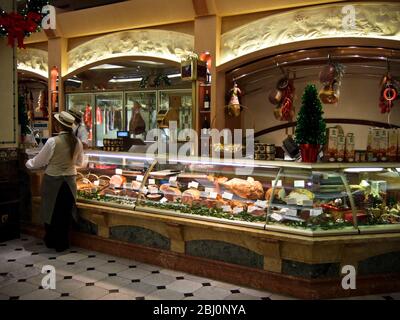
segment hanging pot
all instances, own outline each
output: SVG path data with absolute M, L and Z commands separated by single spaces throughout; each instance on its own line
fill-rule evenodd
M 321 89 L 319 93 L 319 97 L 324 104 L 336 104 L 338 101 L 339 96 L 338 92 L 334 89 L 334 83 L 330 83 L 332 84 L 326 85 Z
M 281 90 L 275 89 L 274 89 L 270 92 L 269 97 L 269 101 L 274 105 L 276 105 L 280 103 L 282 99 L 283 94 Z
M 336 69 L 334 65 L 333 64 L 329 64 L 324 66 L 319 75 L 320 82 L 325 84 L 333 82 L 336 76 Z
M 277 89 L 279 90 L 283 90 L 287 88 L 289 84 L 289 79 L 287 78 L 283 78 L 280 80 L 279 81 L 277 85 Z
M 317 162 L 320 145 L 316 144 L 300 144 L 300 149 L 302 160 L 302 162 L 306 162 L 313 163 Z

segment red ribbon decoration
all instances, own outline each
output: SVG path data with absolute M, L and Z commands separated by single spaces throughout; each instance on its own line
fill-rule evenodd
M 16 39 L 18 44 L 18 48 L 25 48 L 24 41 L 26 31 L 30 33 L 36 31 L 38 25 L 41 20 L 42 16 L 35 12 L 29 12 L 26 17 L 16 12 L 11 12 L 0 17 L 0 23 L 6 30 L 8 34 L 8 45 L 14 48 L 15 41 Z

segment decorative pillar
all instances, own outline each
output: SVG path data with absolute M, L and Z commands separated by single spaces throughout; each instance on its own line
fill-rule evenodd
M 16 49 L 8 46 L 6 37 L 5 38 L 0 39 L 0 68 L 1 72 L 0 81 L 0 111 L 1 115 L 0 120 L 0 148 L 13 148 L 17 147 L 19 142 L 18 117 L 17 79 L 16 62 Z M 0 0 L 0 7 L 7 12 L 15 11 L 16 5 L 14 0 Z
M 221 23 L 221 17 L 214 15 L 203 15 L 195 18 L 195 52 L 199 54 L 208 51 L 211 55 L 212 60 L 211 73 L 212 77 L 211 86 L 211 124 L 213 128 L 221 129 L 225 128 L 225 118 L 224 114 L 225 96 L 225 85 L 224 74 L 218 73 L 216 66 L 219 61 L 220 47 Z M 205 9 L 201 12 L 205 14 L 207 10 Z
M 65 38 L 57 36 L 49 38 L 48 43 L 48 60 L 49 72 L 48 76 L 49 81 L 48 85 L 49 91 L 48 96 L 49 94 L 49 108 L 51 109 L 51 70 L 54 66 L 58 68 L 59 76 L 58 91 L 59 111 L 65 110 L 64 91 L 63 76 L 67 74 L 67 60 L 68 40 Z M 48 110 L 50 115 L 49 120 L 49 129 L 50 127 L 53 134 L 53 118 L 54 110 Z

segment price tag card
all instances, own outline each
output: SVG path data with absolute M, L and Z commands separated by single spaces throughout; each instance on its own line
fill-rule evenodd
M 205 188 L 205 193 L 210 194 L 208 193 L 214 192 L 214 188 Z
M 136 177 L 136 181 L 141 182 L 143 181 L 144 177 L 143 175 L 139 175 L 137 176 Z
M 276 221 L 281 221 L 283 219 L 282 215 L 275 213 L 273 213 L 270 217 Z
M 294 180 L 294 187 L 297 188 L 304 188 L 305 186 L 305 181 L 303 180 Z
M 162 204 L 168 202 L 168 200 L 164 197 L 160 200 L 160 204 L 161 202 Z
M 141 190 L 142 193 L 146 195 L 148 193 L 148 189 L 145 187 L 144 186 Z
M 222 206 L 223 213 L 224 212 L 232 212 L 232 208 L 230 206 L 226 205 Z
M 238 214 L 244 211 L 243 207 L 235 207 L 233 210 L 233 214 Z
M 322 212 L 322 208 L 314 208 L 316 209 L 311 209 L 310 212 L 310 216 L 317 216 L 321 215 L 323 211 Z
M 177 186 L 177 176 L 172 176 L 174 177 L 170 177 L 169 180 L 169 184 L 172 186 Z
M 210 192 L 208 197 L 211 199 L 216 199 L 218 194 L 217 192 Z
M 159 191 L 158 188 L 152 187 L 153 188 L 149 188 L 149 192 L 152 194 L 158 194 Z
M 233 194 L 231 193 L 225 192 L 222 194 L 222 198 L 224 199 L 231 200 L 233 199 Z
M 255 206 L 265 209 L 267 206 L 267 201 L 264 201 L 258 200 L 255 202 Z
M 97 180 L 93 182 L 94 186 L 99 186 L 99 182 L 100 184 L 99 180 Z
M 199 183 L 194 181 L 193 181 L 188 184 L 188 188 L 191 188 L 198 189 Z
M 149 184 L 151 185 L 155 185 L 156 184 L 155 179 L 149 179 Z
M 115 172 L 116 175 L 122 175 L 122 169 L 116 169 Z
M 286 203 L 289 205 L 297 205 L 297 199 L 295 198 L 287 198 Z
M 251 213 L 257 210 L 259 210 L 261 209 L 256 206 L 249 206 L 247 210 L 248 213 Z
M 291 216 L 297 216 L 297 210 L 293 209 L 288 209 L 285 213 L 286 215 Z
M 282 187 L 282 180 L 278 180 L 277 183 L 276 180 L 272 180 L 271 184 L 272 188 L 275 184 L 275 181 L 276 183 L 276 187 Z

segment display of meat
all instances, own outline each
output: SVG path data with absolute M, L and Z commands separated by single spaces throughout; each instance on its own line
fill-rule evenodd
M 118 188 L 122 187 L 125 182 L 126 184 L 126 177 L 118 175 L 113 175 L 110 180 L 110 184 Z
M 160 190 L 163 194 L 166 199 L 170 201 L 175 201 L 180 198 L 181 198 L 181 192 L 179 189 L 168 184 L 164 184 L 160 186 Z
M 200 191 L 196 189 L 187 189 L 189 190 L 185 190 L 182 195 L 182 203 L 184 204 L 191 205 L 189 206 L 193 205 L 194 201 L 196 201 L 200 199 L 200 195 L 201 195 Z
M 92 127 L 92 109 L 90 105 L 88 103 L 85 108 L 84 115 L 84 122 L 87 127 L 91 129 Z
M 253 180 L 255 179 L 249 177 L 247 180 L 237 178 L 233 178 L 222 185 L 228 189 L 236 195 L 242 198 L 253 200 L 262 199 L 264 195 L 263 185 L 258 181 Z
M 274 195 L 273 200 L 283 201 L 286 196 L 286 194 L 285 189 L 279 187 L 274 189 Z M 265 195 L 265 199 L 268 201 L 270 201 L 272 198 L 272 194 L 273 188 L 269 188 L 266 193 Z

